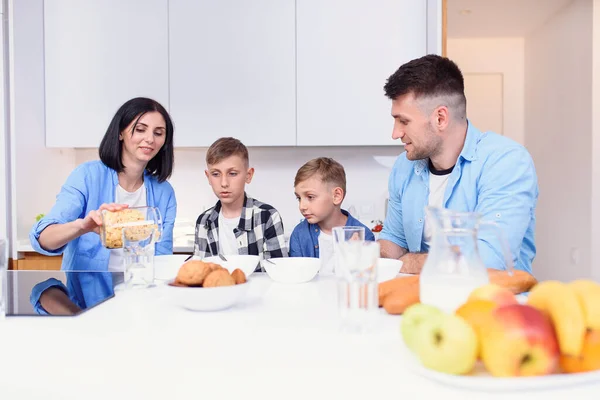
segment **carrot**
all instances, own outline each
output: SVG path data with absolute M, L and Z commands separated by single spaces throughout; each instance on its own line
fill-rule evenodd
M 390 314 L 402 314 L 407 307 L 415 303 L 419 302 L 419 276 L 416 275 L 408 277 L 398 277 L 378 284 L 379 306 L 384 308 Z M 530 290 L 538 281 L 530 274 L 526 272 L 518 270 L 514 271 L 513 275 L 508 275 L 507 271 L 501 271 L 488 268 L 490 282 L 509 289 L 515 294 L 523 293 Z

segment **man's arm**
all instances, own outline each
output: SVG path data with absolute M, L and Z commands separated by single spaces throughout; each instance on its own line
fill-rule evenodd
M 387 258 L 398 259 L 408 252 L 408 247 L 404 229 L 402 212 L 401 189 L 399 186 L 398 172 L 399 168 L 398 160 L 389 177 L 388 186 L 389 198 L 386 216 L 379 239 L 381 258 Z
M 404 248 L 391 241 L 383 239 L 379 239 L 378 242 L 380 246 L 380 254 L 381 258 L 385 258 L 398 259 L 407 253 L 407 250 Z
M 420 274 L 424 264 L 427 258 L 427 253 L 407 253 L 400 258 L 403 263 L 400 272 L 410 274 Z

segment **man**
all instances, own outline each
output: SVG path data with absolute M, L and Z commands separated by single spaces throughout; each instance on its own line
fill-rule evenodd
M 493 221 L 502 228 L 509 245 L 515 269 L 531 273 L 531 264 L 536 252 L 534 240 L 535 210 L 538 194 L 537 178 L 532 158 L 524 147 L 507 138 L 491 132 L 481 132 L 473 126 L 467 118 L 463 76 L 457 65 L 449 59 L 434 55 L 428 55 L 404 64 L 390 77 L 384 87 L 386 96 L 392 100 L 391 113 L 394 119 L 393 138 L 402 140 L 406 151 L 398 157 L 389 179 L 389 198 L 388 213 L 379 239 L 382 257 L 401 259 L 403 263 L 402 272 L 419 274 L 427 256 L 431 231 L 426 225 L 425 206 L 436 206 L 458 211 L 477 212 L 482 215 L 482 220 Z M 481 230 L 477 244 L 481 258 L 488 268 L 505 269 L 505 260 L 500 243 L 495 239 L 491 230 Z

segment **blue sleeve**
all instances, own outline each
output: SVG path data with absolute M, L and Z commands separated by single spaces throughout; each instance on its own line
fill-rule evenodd
M 538 194 L 537 178 L 532 158 L 524 147 L 518 147 L 487 160 L 479 181 L 477 206 L 475 211 L 481 213 L 483 221 L 492 221 L 501 228 L 508 243 L 515 268 L 520 267 L 517 263 L 525 234 L 534 215 Z M 496 238 L 494 230 L 488 229 L 484 225 L 479 231 L 478 245 L 481 258 L 488 268 L 505 269 L 505 261 L 501 244 Z M 525 271 L 531 273 L 531 269 Z
M 299 225 L 294 228 L 294 229 L 290 237 L 289 242 L 289 256 L 292 257 L 302 257 L 301 242 L 300 244 L 299 229 L 300 225 Z
M 379 240 L 385 240 L 390 241 L 403 248 L 409 251 L 406 239 L 403 225 L 401 196 L 398 170 L 400 169 L 402 160 L 399 158 L 390 174 L 388 185 L 389 196 L 387 213 L 382 231 L 379 236 Z
M 171 186 L 171 188 L 167 202 L 165 213 L 163 219 L 163 228 L 161 240 L 156 244 L 155 255 L 168 255 L 173 254 L 173 231 L 177 210 L 177 203 L 174 191 Z
M 55 204 L 49 212 L 39 221 L 32 228 L 29 235 L 31 245 L 36 252 L 46 255 L 52 256 L 62 254 L 66 245 L 58 249 L 51 251 L 44 250 L 39 243 L 39 238 L 42 231 L 51 224 L 64 224 L 84 217 L 85 207 L 87 203 L 88 192 L 85 167 L 83 165 L 76 168 L 70 175 L 57 196 Z
M 41 306 L 40 300 L 42 293 L 52 287 L 55 287 L 61 290 L 68 295 L 68 291 L 65 285 L 61 281 L 54 278 L 51 278 L 47 280 L 39 283 L 35 285 L 32 289 L 30 296 L 30 301 L 36 313 L 42 315 L 49 315 L 47 311 Z

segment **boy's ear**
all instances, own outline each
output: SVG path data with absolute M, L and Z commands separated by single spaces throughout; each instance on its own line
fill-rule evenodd
M 333 201 L 336 206 L 341 204 L 343 200 L 344 196 L 344 192 L 342 188 L 338 187 L 335 187 L 333 190 Z
M 209 175 L 208 170 L 203 171 L 205 172 L 205 175 L 208 179 L 209 177 Z
M 249 168 L 247 172 L 246 180 L 246 184 L 250 184 L 252 180 L 254 173 L 254 168 Z

